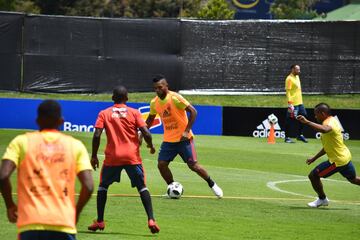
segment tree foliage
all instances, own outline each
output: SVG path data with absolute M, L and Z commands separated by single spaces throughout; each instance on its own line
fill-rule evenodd
M 55 15 L 66 15 L 70 8 L 71 9 L 73 7 L 76 1 L 77 0 L 32 0 L 40 9 L 40 13 L 42 14 Z
M 273 16 L 277 19 L 311 19 L 317 16 L 317 15 L 316 11 L 311 9 L 312 6 L 316 3 L 320 1 L 321 0 L 275 0 L 273 4 L 271 5 L 270 10 Z
M 32 13 L 38 13 L 50 15 L 61 15 L 84 16 L 107 17 L 127 17 L 140 18 L 163 17 L 175 18 L 180 17 L 195 17 L 200 8 L 202 0 L 0 0 L 0 10 L 5 11 L 16 11 Z
M 15 9 L 15 1 L 11 0 L 0 0 L 0 10 L 3 11 L 14 11 Z
M 154 17 L 165 17 L 169 18 L 186 17 L 193 16 L 200 8 L 201 0 L 125 0 L 122 5 L 124 10 L 122 16 L 127 17 L 145 18 Z
M 232 19 L 234 18 L 235 10 L 231 9 L 228 2 L 225 0 L 210 0 L 198 13 L 197 17 L 201 19 L 218 20 L 223 20 Z
M 19 12 L 34 13 L 38 13 L 40 12 L 40 8 L 32 1 L 30 0 L 0 0 L 0 11 L 14 11 Z

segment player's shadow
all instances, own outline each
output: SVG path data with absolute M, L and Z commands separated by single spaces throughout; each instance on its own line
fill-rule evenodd
M 348 208 L 332 208 L 322 207 L 316 208 L 312 208 L 305 206 L 290 206 L 289 209 L 294 210 L 308 210 L 315 211 L 313 210 L 324 211 L 337 211 L 342 210 L 340 211 L 348 210 L 352 210 Z
M 105 231 L 107 232 L 100 231 L 96 232 L 88 231 L 78 231 L 78 233 L 85 234 L 89 236 L 92 235 L 117 235 L 130 236 L 147 237 L 156 237 L 156 235 L 150 234 L 138 234 L 122 232 L 111 232 Z

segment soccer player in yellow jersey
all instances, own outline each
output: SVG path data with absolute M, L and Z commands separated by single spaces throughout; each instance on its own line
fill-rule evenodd
M 296 116 L 299 115 L 307 116 L 306 110 L 303 104 L 301 86 L 300 77 L 299 79 L 300 69 L 300 65 L 291 65 L 291 73 L 287 77 L 285 83 L 286 96 L 288 104 L 288 110 L 286 115 L 285 128 L 285 143 L 296 143 L 290 138 L 289 129 L 290 131 L 290 126 L 294 124 L 299 126 L 298 127 L 297 140 L 307 143 L 307 140 L 302 133 L 303 129 L 303 125 L 295 120 Z
M 179 154 L 180 156 L 190 169 L 195 172 L 206 181 L 213 192 L 220 199 L 223 195 L 223 191 L 210 177 L 206 170 L 198 163 L 194 145 L 193 136 L 191 129 L 197 115 L 196 109 L 185 99 L 180 95 L 169 90 L 167 81 L 164 76 L 158 75 L 153 80 L 154 89 L 157 95 L 150 103 L 150 113 L 146 121 L 148 128 L 150 128 L 157 114 L 159 114 L 163 124 L 164 132 L 164 138 L 160 150 L 158 158 L 158 168 L 161 175 L 168 185 L 174 182 L 172 173 L 169 167 L 170 162 Z M 189 113 L 189 118 L 187 117 L 187 113 Z
M 17 223 L 19 240 L 32 240 L 55 239 L 74 240 L 76 232 L 76 223 L 83 208 L 91 196 L 93 189 L 92 169 L 87 151 L 84 145 L 79 141 L 70 136 L 60 133 L 57 129 L 63 122 L 60 105 L 54 100 L 46 100 L 39 104 L 37 122 L 40 131 L 31 132 L 17 136 L 8 146 L 2 160 L 0 168 L 0 189 L 7 208 L 7 215 L 10 222 Z M 9 178 L 17 167 L 17 188 L 18 200 L 16 205 L 12 197 L 12 187 Z M 76 175 L 80 181 L 81 185 L 80 195 L 75 207 L 75 185 Z
M 344 143 L 339 122 L 332 116 L 330 107 L 325 103 L 319 103 L 314 110 L 315 118 L 320 124 L 315 123 L 308 120 L 302 115 L 297 116 L 297 120 L 306 125 L 321 133 L 321 140 L 323 147 L 314 157 L 307 159 L 306 163 L 310 164 L 322 156 L 326 154 L 328 158 L 328 160 L 321 163 L 310 172 L 309 177 L 313 188 L 319 196 L 315 201 L 308 203 L 309 208 L 310 207 L 328 206 L 329 201 L 324 192 L 322 183 L 320 177 L 326 178 L 339 171 L 349 182 L 360 186 L 360 177 L 356 176 L 356 172 L 351 160 L 351 153 Z

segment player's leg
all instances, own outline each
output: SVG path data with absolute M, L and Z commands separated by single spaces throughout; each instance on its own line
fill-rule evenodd
M 360 177 L 358 176 L 357 176 L 354 178 L 349 180 L 352 184 L 359 185 L 360 185 Z
M 158 168 L 161 175 L 165 181 L 168 185 L 173 182 L 174 182 L 173 175 L 169 167 L 170 162 L 174 159 L 177 154 L 176 143 L 163 142 L 161 145 L 159 152 L 158 161 Z
M 107 198 L 107 192 L 110 185 L 114 182 L 120 182 L 120 177 L 122 169 L 122 167 L 114 166 L 105 166 L 103 165 L 101 170 L 100 177 L 100 183 L 98 188 L 97 197 L 97 220 L 93 222 L 94 223 L 89 226 L 88 225 L 88 230 L 94 231 L 99 230 L 103 230 L 105 227 L 104 218 L 104 214 Z
M 295 119 L 291 118 L 291 115 L 287 110 L 286 114 L 284 130 L 285 134 L 285 143 L 295 143 L 290 137 L 290 133 L 291 125 L 293 124 L 294 120 Z
M 148 226 L 151 232 L 154 233 L 158 233 L 160 230 L 159 226 L 156 224 L 155 219 L 153 214 L 153 210 L 150 192 L 146 186 L 145 173 L 142 164 L 137 164 L 139 165 L 132 165 L 126 166 L 124 167 L 131 181 L 131 183 L 132 187 L 136 187 L 140 195 L 141 200 L 148 218 Z
M 168 185 L 173 182 L 174 182 L 172 173 L 169 167 L 169 162 L 165 160 L 158 160 L 158 168 L 161 175 L 165 181 Z
M 326 195 L 323 188 L 323 185 L 319 176 L 312 171 L 308 176 L 311 182 L 312 186 L 314 190 L 317 194 L 320 199 L 322 199 L 326 198 Z
M 340 167 L 340 171 L 339 171 L 347 180 L 353 184 L 358 185 L 360 185 L 360 177 L 358 176 L 356 176 L 356 171 L 354 166 L 351 160 L 347 165 Z
M 298 127 L 297 140 L 299 140 L 305 143 L 306 143 L 309 141 L 304 137 L 303 132 L 304 125 L 298 121 L 297 120 Z M 295 115 L 303 115 L 303 116 L 307 117 L 307 113 L 305 108 L 303 104 L 302 104 L 298 106 L 295 106 L 295 111 L 297 111 L 297 114 Z
M 310 207 L 314 207 L 327 206 L 329 202 L 328 198 L 327 198 L 323 188 L 323 185 L 321 181 L 320 177 L 326 178 L 330 176 L 339 171 L 339 168 L 336 167 L 335 163 L 331 163 L 328 161 L 324 161 L 318 165 L 312 170 L 308 176 L 311 182 L 312 186 L 316 193 L 317 193 L 318 197 L 315 201 L 308 203 L 309 208 Z
M 190 140 L 181 142 L 180 142 L 178 146 L 178 150 L 179 154 L 183 160 L 188 166 L 191 170 L 195 172 L 208 183 L 208 185 L 212 190 L 216 196 L 220 198 L 223 197 L 223 192 L 221 188 L 212 180 L 205 168 L 198 163 L 193 139 Z

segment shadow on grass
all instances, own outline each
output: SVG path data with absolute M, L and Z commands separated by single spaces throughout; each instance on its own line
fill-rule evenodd
M 348 210 L 352 210 L 348 208 L 336 208 L 326 207 L 312 208 L 305 206 L 290 206 L 289 209 L 296 210 L 309 210 L 316 211 L 314 210 L 321 211 L 337 211 L 342 210 L 340 211 Z
M 78 233 L 89 235 L 112 235 L 127 236 L 131 236 L 148 237 L 156 237 L 156 235 L 154 234 L 138 234 L 122 232 L 117 232 L 99 231 L 95 232 L 89 231 L 78 231 Z

